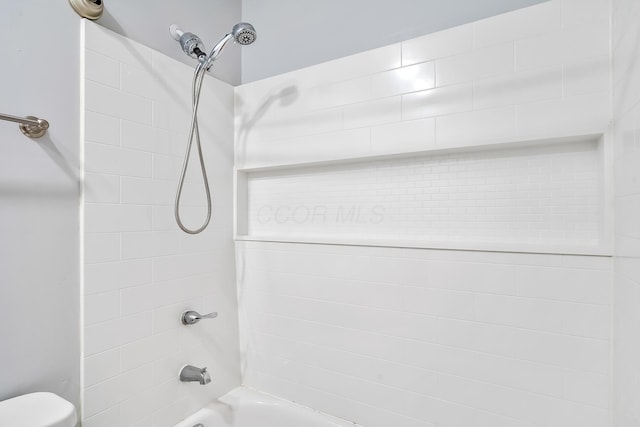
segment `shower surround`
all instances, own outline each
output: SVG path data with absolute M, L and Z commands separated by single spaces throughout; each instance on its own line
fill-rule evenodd
M 173 204 L 190 121 L 192 68 L 90 22 L 84 22 L 84 180 L 83 365 L 82 412 L 83 426 L 170 426 L 240 384 L 236 293 L 233 264 L 232 217 L 233 109 L 233 87 L 207 76 L 202 91 L 200 128 L 214 201 L 213 222 L 201 235 L 188 235 L 178 230 L 173 215 Z M 199 223 L 207 213 L 200 175 L 188 173 L 183 196 L 183 218 L 189 227 Z M 214 382 L 207 386 L 179 383 L 177 375 L 184 364 L 208 367 Z M 218 311 L 218 318 L 187 327 L 180 324 L 180 313 L 191 309 L 204 313 Z
M 200 122 L 214 196 L 213 225 L 199 237 L 179 233 L 171 212 L 189 122 L 191 68 L 89 22 L 84 23 L 83 98 L 84 123 L 83 278 L 83 426 L 170 426 L 242 383 L 367 427 L 409 426 L 601 427 L 610 425 L 611 274 L 610 93 L 609 3 L 605 1 L 552 0 L 535 6 L 235 88 L 207 77 L 203 90 Z M 281 221 L 263 221 L 256 215 L 262 206 L 341 209 L 343 222 Z M 433 210 L 446 203 L 459 211 L 428 211 L 435 216 L 419 230 L 469 230 L 475 238 L 465 240 L 465 232 L 413 238 L 422 218 L 406 216 L 412 206 Z M 196 223 L 205 213 L 198 176 L 190 175 L 186 187 L 187 220 Z M 179 383 L 176 375 L 183 363 L 208 367 L 214 380 L 207 387 Z M 369 217 L 358 216 L 345 201 L 380 200 L 398 211 L 383 211 L 384 234 L 372 207 Z M 187 328 L 179 324 L 179 314 L 185 309 L 220 312 L 219 318 Z M 515 236 L 464 216 L 472 211 L 499 224 L 513 220 Z M 463 164 L 476 175 L 462 176 L 454 169 Z M 233 226 L 237 235 L 234 272 Z M 490 197 L 502 185 L 503 197 Z M 483 184 L 482 191 L 462 187 Z M 429 193 L 436 177 L 438 192 Z
M 610 425 L 612 253 L 610 30 L 608 1 L 551 0 L 545 3 L 382 48 L 240 86 L 236 89 L 237 253 L 243 383 L 368 427 L 410 426 L 601 427 Z

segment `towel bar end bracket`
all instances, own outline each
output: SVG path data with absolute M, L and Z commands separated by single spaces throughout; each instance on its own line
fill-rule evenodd
M 31 138 L 39 138 L 43 136 L 46 132 L 49 127 L 49 124 L 46 120 L 31 116 L 27 116 L 27 118 L 38 122 L 34 124 L 23 123 L 19 124 L 19 128 L 24 135 Z

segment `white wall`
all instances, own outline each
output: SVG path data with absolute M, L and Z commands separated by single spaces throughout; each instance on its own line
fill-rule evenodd
M 520 253 L 531 248 L 516 245 L 511 252 L 487 252 L 488 242 L 477 244 L 474 251 L 407 249 L 399 242 L 371 239 L 367 248 L 328 232 L 315 240 L 284 233 L 283 242 L 263 242 L 249 231 L 236 246 L 242 335 L 243 377 L 246 384 L 371 427 L 410 426 L 610 426 L 610 307 L 612 263 L 610 257 Z M 329 175 L 355 159 L 420 152 L 428 157 L 442 149 L 475 150 L 480 146 L 582 135 L 605 135 L 601 160 L 606 164 L 611 109 L 610 96 L 609 3 L 605 1 L 556 0 L 339 60 L 236 87 L 236 166 L 260 180 L 263 175 L 307 172 L 324 160 L 322 174 Z M 321 188 L 309 185 L 302 201 L 309 206 L 326 195 Z M 364 184 L 343 197 L 361 201 L 371 188 Z M 237 185 L 241 220 L 245 182 Z M 278 240 L 279 224 L 271 224 L 269 240 Z M 611 211 L 605 196 L 598 201 L 603 212 Z M 403 190 L 390 179 L 388 190 Z M 355 175 L 342 177 L 351 184 Z
M 0 112 L 19 116 L 34 115 L 47 119 L 51 126 L 46 136 L 37 141 L 22 136 L 16 124 L 0 121 L 0 297 L 0 393 L 0 400 L 38 390 L 55 392 L 77 405 L 79 401 L 79 244 L 78 229 L 79 161 L 78 127 L 80 18 L 64 2 L 20 1 L 2 1 L 0 20 L 2 70 L 0 74 Z
M 640 3 L 633 1 L 613 0 L 613 67 L 615 127 L 616 211 L 615 324 L 615 405 L 614 410 L 616 427 L 631 427 L 640 426 L 640 368 L 637 362 L 640 358 L 640 341 L 638 334 L 640 319 L 638 308 L 640 300 L 640 230 L 637 225 L 640 214 L 640 183 L 638 179 L 640 156 L 640 136 L 638 124 L 640 113 L 640 29 L 637 22 L 640 17 Z
M 398 42 L 538 3 L 546 0 L 450 0 L 446 2 L 435 0 L 405 0 L 392 2 L 384 1 L 356 0 L 345 1 L 333 0 L 311 3 L 292 0 L 282 0 L 265 2 L 260 0 L 242 0 L 242 19 L 255 24 L 259 37 L 259 43 L 254 48 L 242 49 L 242 81 L 245 83 Z
M 201 235 L 188 235 L 179 230 L 173 217 L 173 202 L 190 122 L 191 68 L 168 57 L 90 22 L 86 22 L 84 101 L 84 265 L 83 426 L 172 425 L 240 383 L 236 292 L 234 275 L 232 231 L 233 87 L 210 77 L 205 78 L 200 107 L 200 129 L 213 197 L 213 220 Z M 206 213 L 205 200 L 196 160 L 193 156 L 183 195 L 183 217 L 191 229 L 200 224 Z M 179 383 L 178 372 L 185 363 L 209 368 L 213 381 L 207 386 Z M 189 308 L 204 313 L 219 311 L 219 317 L 187 328 L 179 323 L 180 314 Z
M 188 65 L 193 68 L 196 62 L 184 54 L 176 41 L 172 39 L 169 33 L 169 26 L 175 24 L 183 29 L 199 36 L 207 48 L 211 49 L 223 36 L 231 31 L 232 26 L 241 20 L 241 2 L 233 0 L 188 0 L 184 1 L 122 0 L 106 0 L 104 13 L 97 23 L 116 32 Z M 235 86 L 240 83 L 240 48 L 229 46 L 212 71 L 212 75 Z

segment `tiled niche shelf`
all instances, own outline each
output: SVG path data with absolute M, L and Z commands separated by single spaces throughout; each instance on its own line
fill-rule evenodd
M 236 240 L 243 240 L 475 250 L 602 255 L 610 255 L 610 219 L 609 162 L 602 134 L 567 138 L 425 151 L 412 153 L 238 170 L 236 178 Z

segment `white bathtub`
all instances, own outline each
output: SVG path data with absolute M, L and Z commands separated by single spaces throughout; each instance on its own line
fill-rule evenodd
M 239 387 L 179 423 L 174 427 L 193 427 L 201 423 L 204 427 L 353 427 L 359 425 L 313 411 L 306 407 L 243 387 Z

